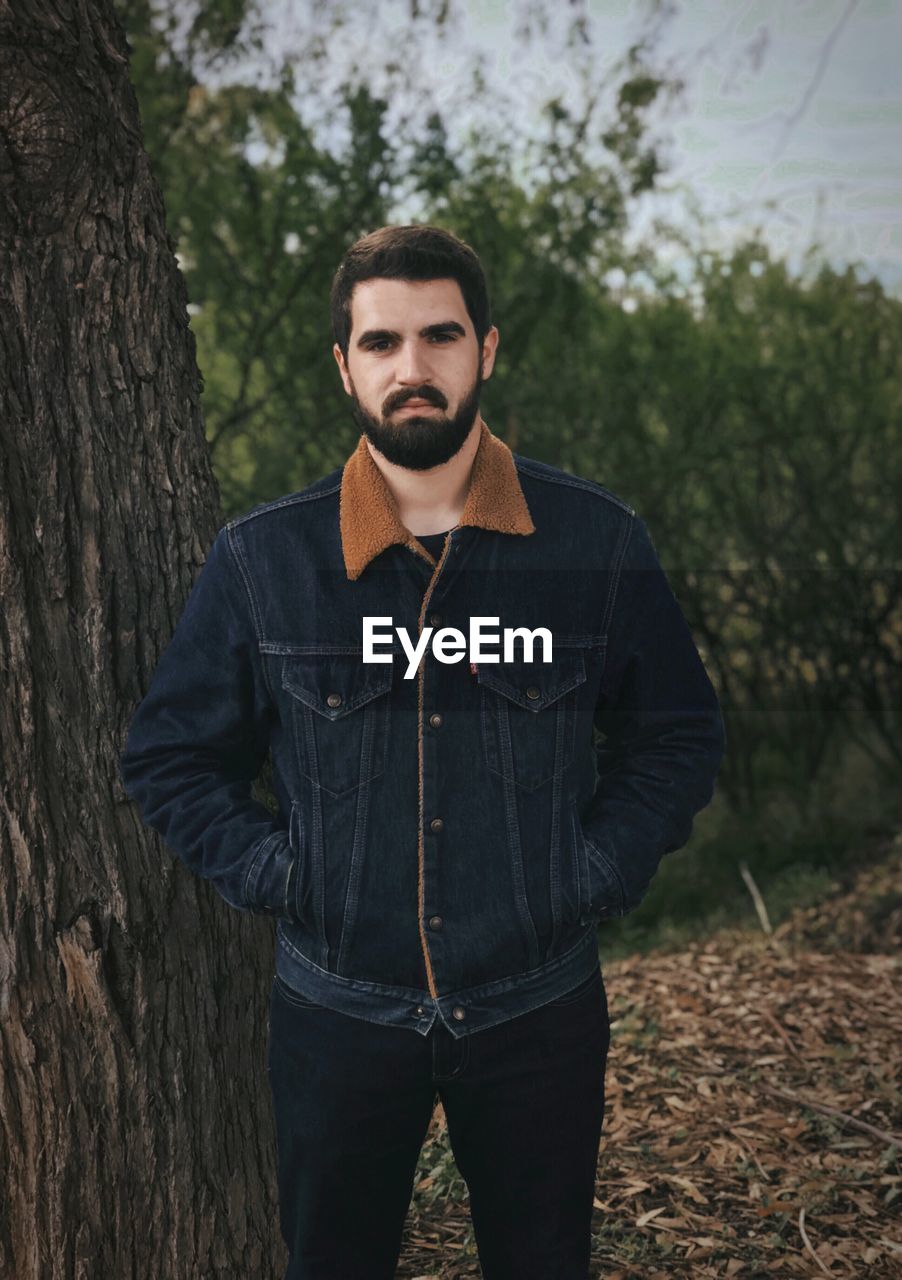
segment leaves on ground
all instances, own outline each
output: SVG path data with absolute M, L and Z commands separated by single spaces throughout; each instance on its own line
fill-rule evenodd
M 673 952 L 653 952 L 608 963 L 602 962 L 611 1023 L 604 1126 L 599 1156 L 593 1229 L 593 1273 L 614 1280 L 667 1277 L 867 1276 L 871 1280 L 902 1276 L 902 1096 L 902 993 L 899 982 L 899 938 L 902 921 L 902 841 L 897 839 L 886 859 L 847 885 L 837 883 L 818 906 L 798 909 L 770 935 L 730 929 Z M 440 1104 L 423 1148 L 398 1273 L 407 1280 L 458 1280 L 480 1276 L 465 1187 L 453 1163 Z

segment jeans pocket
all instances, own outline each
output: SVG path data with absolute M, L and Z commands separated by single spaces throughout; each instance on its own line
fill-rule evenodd
M 273 984 L 275 993 L 287 1003 L 297 1008 L 323 1008 L 320 1004 L 304 996 L 292 988 L 276 973 L 274 977 Z
M 546 1007 L 560 1007 L 576 1003 L 596 990 L 597 986 L 602 984 L 600 967 L 597 967 L 590 976 L 582 981 L 575 987 L 561 996 L 549 1002 Z

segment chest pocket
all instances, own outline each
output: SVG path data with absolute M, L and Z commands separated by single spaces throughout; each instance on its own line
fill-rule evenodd
M 359 653 L 291 655 L 282 658 L 281 683 L 286 695 L 286 709 L 293 725 L 299 769 L 316 785 L 334 796 L 343 795 L 378 777 L 385 769 L 389 728 L 393 664 L 366 664 Z
M 577 689 L 586 679 L 585 659 L 581 649 L 559 649 L 551 662 L 516 662 L 478 665 L 477 677 L 480 684 L 482 735 L 487 767 L 525 790 L 534 790 L 568 767 L 573 758 L 575 735 Z

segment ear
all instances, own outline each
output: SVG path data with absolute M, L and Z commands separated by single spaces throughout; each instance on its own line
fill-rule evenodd
M 496 352 L 500 336 L 497 327 L 493 325 L 487 332 L 483 341 L 481 356 L 482 361 L 483 379 L 487 379 L 491 375 L 494 365 Z
M 332 351 L 338 365 L 345 392 L 351 396 L 351 389 L 348 372 L 344 358 L 339 345 L 336 342 L 333 346 Z

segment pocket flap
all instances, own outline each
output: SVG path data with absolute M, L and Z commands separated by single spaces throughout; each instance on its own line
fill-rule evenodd
M 394 663 L 365 663 L 359 653 L 289 655 L 282 658 L 281 682 L 284 689 L 322 716 L 334 721 L 352 712 L 371 700 L 389 692 L 392 686 Z
M 586 680 L 585 658 L 581 649 L 559 649 L 550 663 L 518 661 L 488 664 L 483 662 L 477 663 L 477 678 L 481 684 L 502 694 L 511 701 L 528 710 L 538 712 Z

